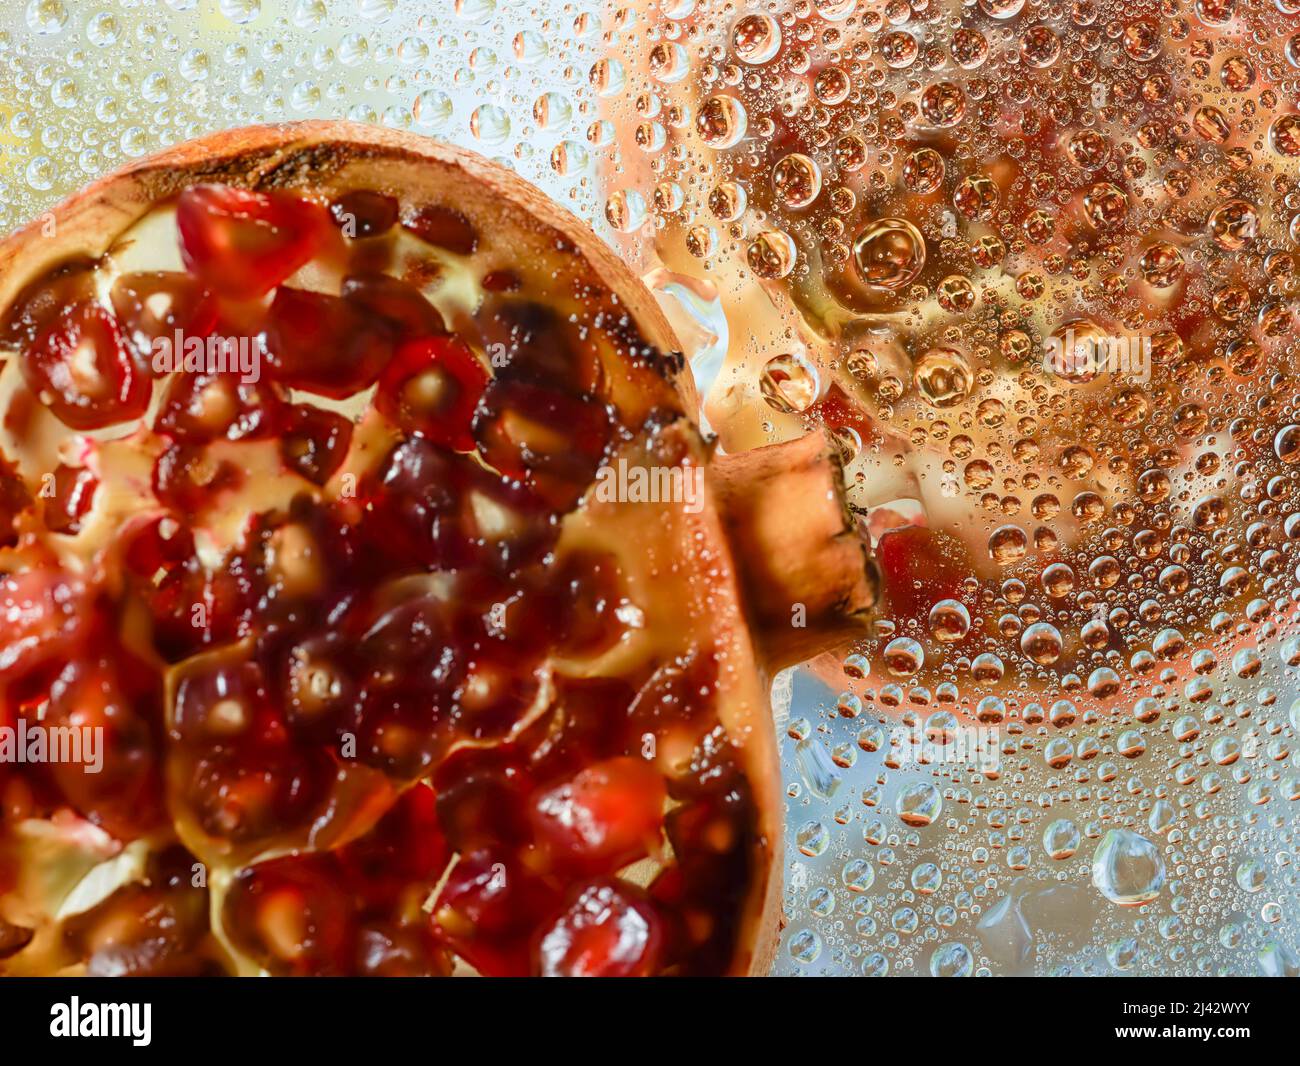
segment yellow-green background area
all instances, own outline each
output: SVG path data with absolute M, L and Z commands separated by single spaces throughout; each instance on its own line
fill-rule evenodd
M 206 132 L 248 123 L 342 116 L 427 133 L 477 149 L 509 164 L 583 216 L 593 217 L 593 179 L 589 165 L 558 175 L 549 162 L 558 145 L 569 145 L 580 158 L 595 108 L 586 76 L 603 47 L 599 0 L 524 3 L 512 0 L 143 0 L 0 0 L 0 233 L 12 230 L 87 182 L 143 154 Z

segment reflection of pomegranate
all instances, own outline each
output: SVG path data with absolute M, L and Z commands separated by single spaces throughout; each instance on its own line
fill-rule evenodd
M 843 509 L 835 446 L 820 434 L 780 447 L 715 459 L 692 422 L 671 332 L 647 294 L 593 236 L 515 177 L 459 151 L 387 131 L 325 123 L 235 131 L 174 149 L 96 184 L 56 210 L 57 237 L 22 231 L 2 247 L 1 334 L 15 354 L 0 379 L 4 458 L 0 466 L 0 616 L 15 620 L 0 638 L 0 725 L 90 727 L 103 739 L 104 775 L 85 777 L 79 764 L 0 766 L 5 811 L 49 824 L 66 862 L 84 870 L 114 854 L 113 879 L 94 866 L 96 891 L 36 891 L 36 876 L 6 884 L 0 940 L 9 973 L 447 974 L 460 964 L 487 974 L 759 973 L 768 967 L 778 918 L 781 811 L 762 677 L 849 632 L 875 600 L 875 579 Z M 610 498 L 590 488 L 606 463 L 667 487 L 701 485 L 701 495 Z M 0 852 L 32 874 L 48 859 L 24 853 L 8 819 L 0 831 Z M 205 355 L 253 352 L 254 365 L 207 365 Z M 179 344 L 195 362 L 155 360 Z M 55 466 L 55 500 L 35 491 Z

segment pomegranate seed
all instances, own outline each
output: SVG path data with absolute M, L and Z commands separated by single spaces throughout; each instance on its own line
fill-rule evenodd
M 300 403 L 289 408 L 285 416 L 280 438 L 280 451 L 286 466 L 314 484 L 324 486 L 338 470 L 346 457 L 352 438 L 354 426 L 351 420 L 335 412 Z
M 337 399 L 346 398 L 373 385 L 393 355 L 394 332 L 390 325 L 368 314 L 350 299 L 283 287 L 277 291 L 269 312 L 266 333 L 267 360 L 274 380 L 285 386 Z
M 229 572 L 209 575 L 199 560 L 193 535 L 170 515 L 151 517 L 128 526 L 119 535 L 122 576 L 132 599 L 142 604 L 152 624 L 154 646 L 167 661 L 176 662 L 211 644 L 221 644 L 234 638 L 240 597 Z
M 18 542 L 17 529 L 19 517 L 30 505 L 32 501 L 25 484 L 12 465 L 0 453 L 0 548 L 11 547 Z
M 553 507 L 568 509 L 573 505 L 592 481 L 613 433 L 610 411 L 602 404 L 592 399 L 567 395 L 549 388 L 519 381 L 496 379 L 486 389 L 473 420 L 473 433 L 485 462 L 510 479 L 528 479 Z
M 476 406 L 489 378 L 476 358 L 462 342 L 450 337 L 432 337 L 405 342 L 383 374 L 375 400 L 376 408 L 406 432 L 417 432 L 436 443 L 464 452 L 474 449 L 474 440 L 469 428 Z
M 932 605 L 942 599 L 963 599 L 962 583 L 964 575 L 973 572 L 973 565 L 966 556 L 964 547 L 953 538 L 938 531 L 916 526 L 907 526 L 889 530 L 880 536 L 877 548 L 877 559 L 881 569 L 883 587 L 888 590 L 890 614 L 902 625 L 910 618 L 924 622 Z
M 185 976 L 217 973 L 219 968 L 205 957 L 201 942 L 208 930 L 208 890 L 192 885 L 195 858 L 179 846 L 151 857 L 144 880 L 126 884 L 91 909 L 69 918 L 62 927 L 64 947 L 76 958 L 85 959 L 89 976 Z
M 218 747 L 195 759 L 181 798 L 204 832 L 218 841 L 250 845 L 265 844 L 276 836 L 307 825 L 326 798 L 336 775 L 335 763 L 322 751 L 301 751 L 282 745 L 268 748 L 254 749 Z
M 595 678 L 579 679 L 556 677 L 555 705 L 564 708 L 565 726 L 558 736 L 547 737 L 545 766 L 551 779 L 574 774 L 612 752 L 628 750 L 630 746 L 639 746 L 645 733 L 653 730 L 638 727 L 629 720 L 629 711 L 637 695 L 628 681 L 618 678 Z
M 46 501 L 43 517 L 46 528 L 53 532 L 72 535 L 80 531 L 82 520 L 91 508 L 100 482 L 91 470 L 83 467 L 72 467 L 61 463 L 53 473 L 53 496 Z
M 539 921 L 556 908 L 559 897 L 549 885 L 506 858 L 491 851 L 474 851 L 460 857 L 438 897 L 432 913 L 434 935 L 486 976 L 527 976 L 530 970 L 530 938 Z
M 256 662 L 219 653 L 217 657 L 209 657 L 186 664 L 181 668 L 176 684 L 171 730 L 174 740 L 195 745 L 232 743 L 236 738 L 243 738 L 251 743 L 280 743 L 285 737 L 275 728 L 278 723 L 271 710 L 263 673 Z
M 152 374 L 155 341 L 164 340 L 173 348 L 172 357 L 179 359 L 184 353 L 174 351 L 176 336 L 203 338 L 212 333 L 216 326 L 218 313 L 217 304 L 211 293 L 195 278 L 179 272 L 138 272 L 119 276 L 111 292 L 111 302 L 137 366 L 146 374 Z
M 350 648 L 337 633 L 310 637 L 294 645 L 287 653 L 283 667 L 283 689 L 286 720 L 297 736 L 316 742 L 332 741 L 356 705 L 359 694 Z
M 280 192 L 265 193 L 205 183 L 186 189 L 178 199 L 176 216 L 183 260 L 187 269 L 214 292 L 234 300 L 249 300 L 264 295 L 317 255 L 332 228 L 325 210 L 315 203 Z
M 345 236 L 358 239 L 365 239 L 387 232 L 398 222 L 399 203 L 393 198 L 367 190 L 356 190 L 344 194 L 332 201 L 329 208 L 332 217 Z
M 533 971 L 540 976 L 607 977 L 647 976 L 655 972 L 663 938 L 661 922 L 652 905 L 631 886 L 621 882 L 595 882 L 580 889 L 570 905 L 538 939 Z
M 354 915 L 344 887 L 339 882 L 336 865 L 328 854 L 277 858 L 243 870 L 235 877 L 223 906 L 223 925 L 235 946 L 272 974 L 287 976 L 328 976 L 349 973 L 356 952 Z
M 68 308 L 79 302 L 93 300 L 96 294 L 95 277 L 97 262 L 80 256 L 60 264 L 30 283 L 18 294 L 0 322 L 0 346 L 16 350 L 25 349 L 50 327 L 66 315 Z
M 277 390 L 268 383 L 244 381 L 238 373 L 214 373 L 174 374 L 167 386 L 154 425 L 154 430 L 183 442 L 203 442 L 215 439 L 238 440 L 262 438 L 277 433 L 283 402 Z
M 377 550 L 408 565 L 454 569 L 469 562 L 473 554 L 467 527 L 463 490 L 473 471 L 471 462 L 422 438 L 413 438 L 396 445 L 373 476 L 364 483 L 362 494 L 370 507 L 360 527 L 363 538 Z
M 472 225 L 465 216 L 450 208 L 432 205 L 406 211 L 401 220 L 404 228 L 426 242 L 463 256 L 470 255 L 477 249 L 478 237 Z
M 244 482 L 246 475 L 231 462 L 213 455 L 201 444 L 179 443 L 172 445 L 160 455 L 155 464 L 153 479 L 154 492 L 160 502 L 183 514 L 199 514 L 216 505 L 219 493 L 236 488 Z
M 667 794 L 663 778 L 650 763 L 641 758 L 624 756 L 589 765 L 575 776 L 534 796 L 529 811 L 539 840 L 559 865 L 583 872 L 611 872 L 646 855 L 657 843 Z
M 337 851 L 342 874 L 368 909 L 390 911 L 414 902 L 417 912 L 448 865 L 450 854 L 437 822 L 436 800 L 432 788 L 423 784 L 416 784 L 401 795 L 390 809 L 371 831 Z
M 18 681 L 29 671 L 61 656 L 69 656 L 89 627 L 85 588 L 70 574 L 63 571 L 52 558 L 35 559 L 32 567 L 0 575 L 0 619 L 5 631 L 5 643 L 0 648 L 0 674 L 7 683 Z
M 110 313 L 90 301 L 75 303 L 62 319 L 51 324 L 28 348 L 21 366 L 28 386 L 62 422 L 74 429 L 83 431 L 103 428 L 142 416 L 150 400 L 150 384 L 128 355 L 117 323 Z
M 50 729 L 69 728 L 84 737 L 92 730 L 99 746 L 94 757 L 83 747 L 80 759 L 51 762 L 50 775 L 74 810 L 119 839 L 130 841 L 161 822 L 164 812 L 159 771 L 155 759 L 158 743 L 143 714 L 151 707 L 155 721 L 161 718 L 161 684 L 144 663 L 120 648 L 114 648 L 114 660 L 69 661 L 52 684 L 43 723 Z
M 363 927 L 358 935 L 357 971 L 363 976 L 386 977 L 432 977 L 449 976 L 452 969 L 451 961 L 428 928 L 400 925 L 390 922 L 374 922 Z
M 400 339 L 405 340 L 444 335 L 446 331 L 441 315 L 415 286 L 405 281 L 382 274 L 368 273 L 345 277 L 341 290 L 343 297 L 366 312 L 383 320 L 393 328 Z
M 254 516 L 246 534 L 246 548 L 229 561 L 229 571 L 246 595 L 249 609 L 244 622 L 250 627 L 255 623 L 268 632 L 311 624 L 319 617 L 331 617 L 338 606 L 346 606 L 352 585 L 333 579 L 349 573 L 353 565 L 352 529 L 338 522 L 334 509 L 319 504 L 304 493 L 292 500 L 287 513 L 275 512 Z
M 527 819 L 526 802 L 535 782 L 517 755 L 500 748 L 459 750 L 439 765 L 434 778 L 439 821 L 450 844 L 459 852 L 510 842 L 518 843 L 531 839 L 532 831 Z
M 547 601 L 552 613 L 554 643 L 564 654 L 594 656 L 611 647 L 622 637 L 627 627 L 617 614 L 619 608 L 627 603 L 624 574 L 616 557 L 609 553 L 577 551 L 564 558 L 548 576 L 553 590 Z
M 603 370 L 598 354 L 580 335 L 577 327 L 561 318 L 553 309 L 543 304 L 520 300 L 493 299 L 476 318 L 481 333 L 477 339 L 479 349 L 492 353 L 497 378 L 532 382 L 572 394 L 598 394 L 602 392 Z

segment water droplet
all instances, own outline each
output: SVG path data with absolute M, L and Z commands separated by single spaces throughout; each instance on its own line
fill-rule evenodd
M 1149 902 L 1158 896 L 1165 883 L 1165 868 L 1157 847 L 1138 834 L 1126 829 L 1111 829 L 1103 837 L 1094 854 L 1092 865 L 1092 883 L 1105 898 L 1121 906 L 1132 906 Z

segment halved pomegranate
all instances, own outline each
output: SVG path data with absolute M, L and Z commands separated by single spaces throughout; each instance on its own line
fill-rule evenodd
M 145 872 L 73 920 L 47 900 L 6 907 L 17 886 L 44 883 L 39 871 L 10 869 L 12 822 L 0 822 L 0 909 L 54 927 L 55 936 L 0 925 L 0 967 L 22 972 L 355 974 L 692 975 L 762 971 L 773 947 L 778 908 L 781 805 L 763 684 L 771 670 L 852 632 L 875 595 L 864 548 L 845 524 L 833 443 L 820 436 L 756 454 L 717 458 L 694 426 L 676 382 L 675 340 L 651 298 L 586 230 L 513 177 L 420 137 L 344 124 L 289 125 L 232 133 L 131 166 L 72 210 L 59 208 L 59 259 L 23 233 L 1 246 L 0 335 L 17 338 L 28 387 L 0 392 L 0 418 L 20 449 L 0 470 L 0 715 L 98 729 L 106 737 L 104 774 L 83 779 L 76 766 L 0 777 L 0 800 L 27 820 L 54 819 L 61 807 L 151 857 Z M 141 263 L 112 284 L 112 312 L 98 303 L 104 250 L 129 244 L 135 223 L 166 227 L 172 206 L 185 273 Z M 221 355 L 214 336 L 253 346 L 254 366 L 146 362 L 160 340 Z M 23 475 L 54 466 L 54 497 L 36 499 Z M 79 434 L 141 419 L 129 434 L 88 442 Z M 793 603 L 806 607 L 807 629 L 789 627 Z M 799 515 L 795 527 L 774 528 L 769 515 Z

